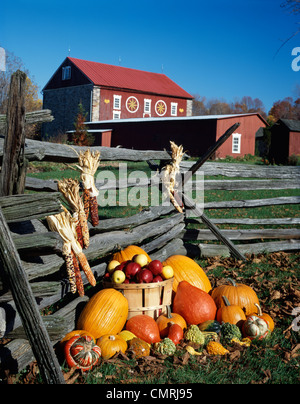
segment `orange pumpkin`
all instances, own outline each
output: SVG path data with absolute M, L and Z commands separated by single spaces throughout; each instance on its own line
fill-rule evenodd
M 132 260 L 133 256 L 139 254 L 144 254 L 148 258 L 148 262 L 150 262 L 152 261 L 150 257 L 141 247 L 133 245 L 129 245 L 124 249 L 120 251 L 113 254 L 112 260 L 115 260 L 121 263 L 125 261 Z
M 128 302 L 122 293 L 112 288 L 104 289 L 93 295 L 86 305 L 80 315 L 77 324 L 77 328 L 86 330 L 90 333 L 97 339 L 103 335 L 108 334 L 117 334 L 122 330 L 126 322 L 128 315 Z
M 121 337 L 117 335 L 110 334 L 106 334 L 97 339 L 97 344 L 101 350 L 101 355 L 103 359 L 108 359 L 112 357 L 114 355 L 119 352 L 125 353 L 127 349 L 127 342 Z
M 230 283 L 229 285 L 227 284 L 218 286 L 214 289 L 212 291 L 211 295 L 215 302 L 218 308 L 225 306 L 222 296 L 226 296 L 231 305 L 236 305 L 242 308 L 246 316 L 247 316 L 256 311 L 255 303 L 259 305 L 259 300 L 257 296 L 255 291 L 249 286 L 242 284 L 235 283 L 235 281 L 231 279 L 227 279 Z
M 216 318 L 219 323 L 228 323 L 238 325 L 236 326 L 241 327 L 246 319 L 245 313 L 244 312 L 239 306 L 235 305 L 230 305 L 229 301 L 228 301 L 227 297 L 223 296 L 224 306 L 218 309 Z
M 271 332 L 273 331 L 275 326 L 274 322 L 272 318 L 269 314 L 265 313 L 263 313 L 259 304 L 255 304 L 255 305 L 257 308 L 257 312 L 252 313 L 251 315 L 254 315 L 265 320 L 267 322 L 269 329 Z
M 148 315 L 137 315 L 132 317 L 127 321 L 126 326 L 126 330 L 130 331 L 134 334 L 139 338 L 151 344 L 152 343 L 160 342 L 160 336 L 158 326 L 156 322 L 153 318 Z
M 174 275 L 173 290 L 176 294 L 177 288 L 179 283 L 184 280 L 188 282 L 192 285 L 208 293 L 209 293 L 212 288 L 209 280 L 203 269 L 192 259 L 186 256 L 180 255 L 173 255 L 165 260 L 163 263 L 164 266 L 169 265 L 174 269 Z
M 156 322 L 158 326 L 160 334 L 160 337 L 163 338 L 167 337 L 169 331 L 169 327 L 170 323 L 174 323 L 179 325 L 182 329 L 186 329 L 187 325 L 185 320 L 180 314 L 176 313 L 171 313 L 171 311 L 170 306 L 167 306 L 167 313 L 165 314 L 161 314 L 156 320 Z
M 216 305 L 214 301 L 210 295 L 204 291 L 190 284 L 186 281 L 181 281 L 178 286 L 173 302 L 173 311 L 181 315 L 185 320 L 187 324 L 198 324 L 202 323 L 206 321 L 215 319 L 217 309 Z

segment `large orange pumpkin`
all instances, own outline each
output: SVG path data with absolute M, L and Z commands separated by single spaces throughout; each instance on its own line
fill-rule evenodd
M 126 322 L 128 314 L 128 301 L 120 292 L 112 288 L 104 289 L 93 295 L 84 308 L 79 317 L 77 324 L 77 329 L 83 329 L 89 332 L 97 339 L 106 334 L 118 334 L 123 328 Z
M 173 255 L 165 260 L 163 263 L 164 266 L 169 265 L 173 268 L 174 274 L 173 291 L 176 292 L 179 283 L 184 280 L 188 282 L 192 285 L 208 293 L 212 289 L 211 284 L 207 276 L 202 268 L 192 259 L 186 256 L 180 255 Z
M 185 320 L 189 324 L 199 324 L 204 322 L 208 320 L 214 320 L 216 315 L 217 309 L 216 305 L 214 301 L 210 295 L 206 292 L 192 285 L 186 281 L 181 281 L 178 286 L 173 302 L 173 312 L 180 314 Z
M 112 260 L 115 260 L 121 263 L 128 260 L 132 260 L 133 256 L 139 254 L 143 254 L 147 256 L 148 260 L 148 262 L 151 262 L 152 261 L 150 257 L 141 247 L 134 245 L 129 245 L 124 249 L 120 251 L 113 254 Z
M 134 334 L 139 338 L 149 343 L 155 343 L 160 341 L 160 335 L 158 326 L 156 322 L 153 318 L 148 315 L 136 315 L 127 320 L 126 329 Z
M 213 289 L 211 295 L 215 302 L 218 308 L 225 306 L 222 296 L 226 296 L 231 305 L 236 305 L 242 308 L 247 316 L 252 313 L 257 312 L 257 308 L 255 304 L 259 304 L 259 300 L 257 296 L 255 291 L 249 286 L 244 284 L 235 283 L 235 281 L 228 278 L 229 284 L 220 285 Z

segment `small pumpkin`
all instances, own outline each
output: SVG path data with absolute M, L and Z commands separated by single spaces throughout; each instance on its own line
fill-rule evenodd
M 260 305 L 256 304 L 255 305 L 257 308 L 257 312 L 251 314 L 257 315 L 256 316 L 263 319 L 267 322 L 269 329 L 271 332 L 273 331 L 275 326 L 274 322 L 272 318 L 269 314 L 265 313 L 262 312 Z
M 127 320 L 126 326 L 126 330 L 130 331 L 138 337 L 147 342 L 151 344 L 152 343 L 158 342 L 161 340 L 158 326 L 156 322 L 153 318 L 148 315 L 140 314 L 141 315 L 136 315 Z
M 95 344 L 93 338 L 89 335 L 82 335 L 76 334 L 66 342 L 64 348 L 64 354 L 66 362 L 69 367 L 75 367 L 83 371 L 87 371 L 93 368 L 93 366 L 97 364 L 101 356 L 101 348 Z
M 149 356 L 150 354 L 150 346 L 152 346 L 145 341 L 139 338 L 135 337 L 136 338 L 131 339 L 128 344 L 128 349 L 138 358 L 145 356 Z
M 214 300 L 216 304 L 218 309 L 224 306 L 225 304 L 222 296 L 225 296 L 232 305 L 236 305 L 242 308 L 246 316 L 247 316 L 256 311 L 255 303 L 259 305 L 259 300 L 255 291 L 249 286 L 244 284 L 238 283 L 231 279 L 228 279 L 229 284 L 220 285 L 212 290 L 211 295 Z
M 113 254 L 112 260 L 115 260 L 121 263 L 125 261 L 132 260 L 132 259 L 135 255 L 142 254 L 146 255 L 148 262 L 151 262 L 152 261 L 150 257 L 141 247 L 134 245 L 130 245 L 128 246 L 122 250 Z
M 212 289 L 211 284 L 206 274 L 202 268 L 192 259 L 186 256 L 180 255 L 173 255 L 168 258 L 163 262 L 163 266 L 170 265 L 174 271 L 174 275 L 173 290 L 176 294 L 179 283 L 184 280 L 188 282 L 192 285 L 208 293 Z
M 260 318 L 255 315 L 252 315 L 248 317 L 247 318 L 243 325 L 242 330 L 243 336 L 252 340 L 254 339 L 258 339 L 260 340 L 266 338 L 269 334 L 269 328 L 267 323 L 264 319 Z
M 117 334 L 122 330 L 126 322 L 128 315 L 128 300 L 124 297 L 122 293 L 112 288 L 103 289 L 92 296 L 85 306 L 79 317 L 77 324 L 77 329 L 83 329 L 89 332 L 97 339 L 106 334 Z
M 97 339 L 97 344 L 100 348 L 102 352 L 102 358 L 106 360 L 110 358 L 119 352 L 125 353 L 127 349 L 128 346 L 126 341 L 121 337 L 117 335 L 110 334 L 106 334 Z
M 170 323 L 174 323 L 179 325 L 183 330 L 187 328 L 187 325 L 185 320 L 180 314 L 176 313 L 172 313 L 171 310 L 170 306 L 167 306 L 167 313 L 165 314 L 161 314 L 156 320 L 156 322 L 158 326 L 161 338 L 164 338 L 168 336 L 169 328 Z
M 246 317 L 244 311 L 239 307 L 241 306 L 234 305 L 230 305 L 230 304 L 226 296 L 222 296 L 225 306 L 221 307 L 218 309 L 216 318 L 219 323 L 228 323 L 238 325 L 236 326 L 241 327 L 246 319 Z
M 178 285 L 177 291 L 174 298 L 173 303 L 173 311 L 181 315 L 185 320 L 187 324 L 199 324 L 206 321 L 215 319 L 217 308 L 215 303 L 211 296 L 206 292 L 192 285 L 186 281 L 181 281 Z

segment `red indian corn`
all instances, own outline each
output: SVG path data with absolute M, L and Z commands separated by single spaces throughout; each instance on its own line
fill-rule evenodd
M 73 294 L 76 293 L 77 288 L 76 287 L 76 283 L 75 272 L 73 263 L 73 259 L 71 254 L 66 254 L 65 257 L 66 267 L 69 281 L 70 285 L 70 289 Z
M 92 286 L 94 286 L 96 285 L 96 281 L 94 276 L 87 259 L 84 253 L 82 252 L 77 255 L 78 262 L 79 260 L 80 265 L 86 276 L 89 282 Z
M 85 215 L 87 220 L 89 216 L 90 204 L 90 193 L 89 189 L 84 189 L 83 192 L 83 202 Z
M 76 256 L 73 251 L 71 252 L 72 256 L 74 269 L 76 286 L 79 296 L 84 296 L 84 287 L 80 271 L 79 263 L 78 262 Z
M 98 225 L 99 223 L 98 205 L 97 198 L 96 196 L 90 196 L 90 210 L 91 222 L 94 227 Z

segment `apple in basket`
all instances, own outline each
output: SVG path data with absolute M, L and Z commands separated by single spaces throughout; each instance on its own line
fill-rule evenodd
M 145 268 L 138 272 L 138 273 L 136 278 L 138 283 L 151 283 L 153 280 L 153 275 L 151 271 L 149 269 Z
M 130 260 L 126 260 L 128 261 L 124 261 L 114 269 L 119 270 L 120 270 L 124 271 L 128 263 L 133 262 Z
M 125 267 L 124 272 L 127 279 L 131 279 L 135 278 L 137 274 L 141 271 L 141 265 L 136 262 L 129 262 Z
M 154 283 L 157 282 L 162 282 L 163 280 L 163 278 L 159 275 L 158 275 L 154 277 L 152 282 Z
M 112 275 L 112 281 L 117 284 L 120 284 L 124 282 L 126 278 L 125 277 L 125 273 L 123 271 L 119 270 L 115 270 Z
M 161 274 L 163 269 L 163 265 L 162 265 L 161 261 L 157 260 L 154 260 L 150 262 L 147 267 L 152 273 L 155 277 L 156 276 Z
M 141 265 L 141 267 L 145 267 L 148 263 L 148 259 L 146 255 L 144 254 L 136 254 L 133 258 L 132 260 L 137 263 Z

